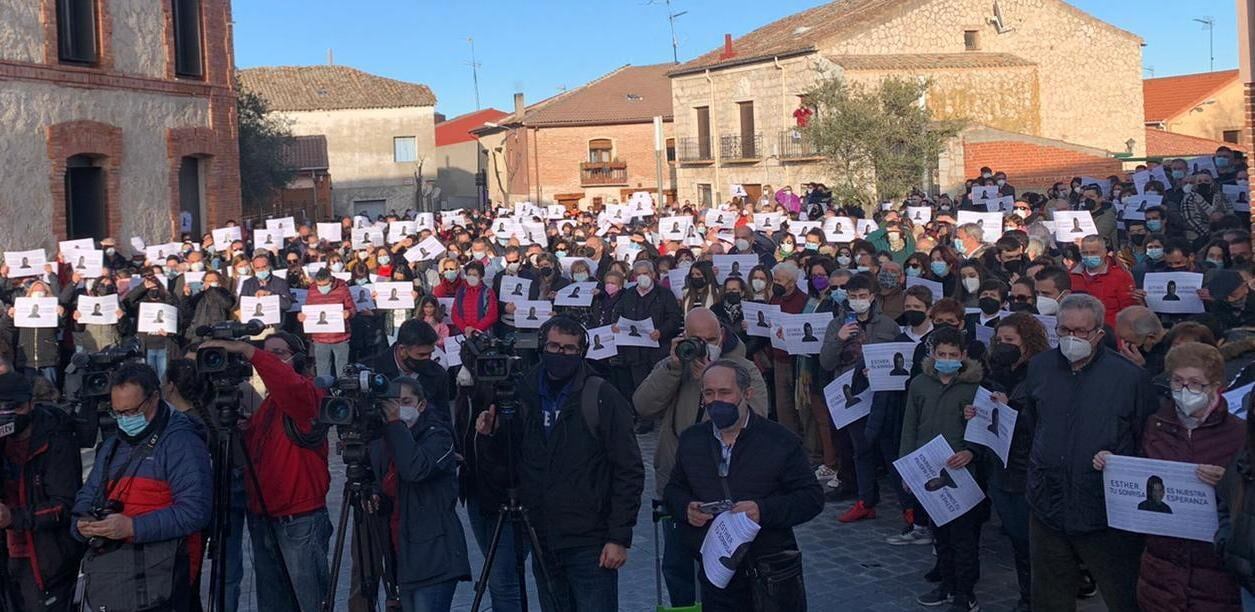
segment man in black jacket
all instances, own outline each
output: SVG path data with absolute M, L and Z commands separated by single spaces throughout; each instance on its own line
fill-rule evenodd
M 11 596 L 17 610 L 42 611 L 70 610 L 82 548 L 75 542 L 69 531 L 70 510 L 81 481 L 81 462 L 78 444 L 68 417 L 56 408 L 31 403 L 32 385 L 22 374 L 8 372 L 0 376 L 0 436 L 0 487 L 0 529 L 4 532 L 8 558 L 6 581 L 0 588 L 0 598 Z M 3 434 L 11 426 L 13 433 Z
M 451 423 L 449 388 L 447 371 L 431 358 L 438 340 L 438 335 L 431 325 L 419 319 L 409 319 L 399 327 L 396 341 L 387 350 L 364 360 L 362 365 L 390 379 L 406 376 L 418 379 L 428 400 L 428 409 L 434 409 L 446 423 Z
M 619 334 L 618 321 L 622 318 L 637 321 L 647 319 L 653 320 L 654 331 L 649 334 L 651 339 L 659 343 L 659 348 L 632 346 L 623 346 L 618 349 L 619 358 L 630 370 L 632 389 L 638 388 L 648 376 L 655 364 L 668 356 L 670 342 L 680 331 L 683 321 L 683 314 L 673 292 L 658 286 L 658 275 L 652 262 L 638 259 L 633 266 L 634 279 L 637 284 L 634 290 L 625 291 L 623 296 L 616 304 L 611 315 L 612 330 Z M 653 429 L 654 421 L 641 422 L 636 434 L 647 433 Z
M 573 319 L 559 315 L 541 328 L 541 365 L 522 373 L 518 384 L 519 412 L 497 432 L 495 405 L 479 415 L 476 425 L 481 447 L 488 447 L 500 463 L 507 446 L 501 438 L 511 437 L 517 450 L 517 470 L 522 502 L 529 510 L 542 550 L 532 551 L 539 599 L 545 612 L 618 610 L 618 570 L 626 561 L 644 487 L 644 471 L 640 450 L 632 430 L 632 412 L 629 402 L 604 380 L 591 376 L 586 360 L 587 340 L 586 329 Z M 546 584 L 539 566 L 543 562 L 550 578 Z
M 705 571 L 701 572 L 703 610 L 743 610 L 752 599 L 747 568 L 751 562 L 764 556 L 798 548 L 792 528 L 813 519 L 824 509 L 823 489 L 814 476 L 799 438 L 781 425 L 756 415 L 748 408 L 753 391 L 749 372 L 742 366 L 729 360 L 719 360 L 707 367 L 702 378 L 702 399 L 711 422 L 694 425 L 681 434 L 675 467 L 664 493 L 671 516 L 682 517 L 680 536 L 696 556 L 714 515 L 701 510 L 702 503 L 731 502 L 731 512 L 744 512 L 761 528 L 726 588 L 718 589 L 709 582 Z

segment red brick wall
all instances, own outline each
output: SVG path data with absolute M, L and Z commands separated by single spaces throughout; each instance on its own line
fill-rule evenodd
M 627 164 L 627 180 L 621 185 L 612 185 L 633 190 L 641 189 L 651 191 L 657 188 L 653 127 L 653 123 L 635 123 L 633 124 L 540 128 L 536 137 L 537 155 L 537 167 L 534 171 L 543 194 L 572 193 L 600 185 L 583 185 L 580 164 L 589 158 L 588 143 L 595 139 L 610 139 L 613 148 L 612 155 L 619 161 Z M 664 123 L 666 137 L 672 137 L 672 123 Z M 664 172 L 669 169 L 664 164 Z
M 81 120 L 55 124 L 47 127 L 46 134 L 51 170 L 49 179 L 53 205 L 52 216 L 53 231 L 58 240 L 65 240 L 67 236 L 65 197 L 65 176 L 67 159 L 77 155 L 88 155 L 99 159 L 98 165 L 104 169 L 106 180 L 106 217 L 109 234 L 116 237 L 121 225 L 121 176 L 120 169 L 123 152 L 123 136 L 121 128 L 94 121 Z
M 1042 192 L 1056 182 L 1068 182 L 1074 176 L 1105 177 L 1114 174 L 1123 174 L 1122 165 L 1119 159 L 1089 155 L 1068 149 L 1015 141 L 964 143 L 964 170 L 967 177 L 979 176 L 982 166 L 1007 173 L 1009 183 L 1016 187 L 1019 192 L 1030 190 Z

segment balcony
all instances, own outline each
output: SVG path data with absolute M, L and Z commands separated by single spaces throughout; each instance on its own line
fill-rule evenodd
M 676 150 L 677 160 L 681 163 L 713 163 L 713 157 L 711 144 L 708 138 L 690 137 L 682 137 L 677 140 L 677 146 Z
M 628 185 L 627 162 L 615 161 L 610 162 L 584 162 L 580 164 L 581 178 L 581 186 L 605 186 Z
M 804 161 L 820 159 L 822 157 L 817 151 L 814 145 L 800 129 L 785 129 L 778 134 L 779 158 L 783 161 Z
M 761 134 L 754 134 L 748 138 L 742 135 L 723 135 L 720 139 L 720 159 L 726 163 L 751 163 L 759 161 L 762 156 L 763 151 Z

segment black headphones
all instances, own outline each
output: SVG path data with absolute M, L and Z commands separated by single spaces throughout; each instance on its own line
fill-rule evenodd
M 551 318 L 543 324 L 538 331 L 538 349 L 543 352 L 545 343 L 551 329 L 560 324 L 566 327 L 573 327 L 580 329 L 579 340 L 580 357 L 585 357 L 588 350 L 589 345 L 587 328 L 580 322 L 574 318 L 566 315 L 558 315 Z

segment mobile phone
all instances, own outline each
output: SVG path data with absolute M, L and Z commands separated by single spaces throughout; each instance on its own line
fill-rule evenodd
M 699 510 L 705 514 L 716 515 L 731 510 L 733 505 L 731 501 L 727 500 L 720 500 L 722 501 L 708 502 L 699 504 Z
M 857 314 L 851 310 L 847 314 L 843 322 L 843 326 L 848 324 L 857 323 Z

